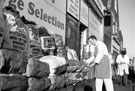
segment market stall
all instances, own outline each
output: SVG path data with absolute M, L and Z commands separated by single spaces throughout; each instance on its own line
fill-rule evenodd
M 0 48 L 1 46 L 0 55 L 0 83 L 1 81 L 0 87 L 0 91 L 50 91 L 64 89 L 62 90 L 67 89 L 71 86 L 72 90 L 71 91 L 78 85 L 75 85 L 81 82 L 85 84 L 85 82 L 84 81 L 89 77 L 85 77 L 89 75 L 88 74 L 90 68 L 84 62 L 80 61 L 79 60 L 74 50 L 64 46 L 64 43 L 63 38 L 61 35 L 54 33 L 49 33 L 47 29 L 43 26 L 42 27 L 38 27 L 36 21 L 31 21 L 24 17 L 26 16 L 21 16 L 19 11 L 12 8 L 13 7 L 6 6 L 4 7 L 0 7 L 0 17 L 3 21 L 2 23 L 0 20 Z M 1 0 L 1 2 L 3 1 L 5 0 Z

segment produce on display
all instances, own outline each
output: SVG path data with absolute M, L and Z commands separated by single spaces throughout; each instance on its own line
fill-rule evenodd
M 3 12 L 1 7 L 0 5 L 0 19 L 4 21 L 0 21 L 0 45 L 3 41 L 3 46 L 1 46 L 2 48 L 0 51 L 0 64 L 1 74 L 5 74 L 4 75 L 0 75 L 0 79 L 1 83 L 0 87 L 0 91 L 51 91 L 63 88 L 69 85 L 74 85 L 78 82 L 84 79 L 88 72 L 89 67 L 86 66 L 85 62 L 79 61 L 79 59 L 74 49 L 72 49 L 64 45 L 63 39 L 61 35 L 55 34 L 50 34 L 48 30 L 43 26 L 38 27 L 36 23 L 36 21 L 30 21 L 25 18 L 25 16 L 20 16 L 19 11 L 15 10 L 12 8 L 7 6 L 3 8 Z

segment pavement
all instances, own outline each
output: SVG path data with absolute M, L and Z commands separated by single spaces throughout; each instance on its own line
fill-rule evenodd
M 124 77 L 127 78 L 127 84 L 125 86 L 120 84 L 120 78 L 117 76 L 113 77 L 113 79 L 114 91 L 135 91 L 135 71 L 130 70 L 130 75 L 129 73 L 128 77 Z M 96 91 L 95 88 L 95 81 L 92 79 L 87 80 L 81 81 L 75 85 L 71 85 L 66 87 L 62 89 L 56 90 L 54 91 Z M 105 87 L 103 85 L 103 90 L 101 91 L 106 91 Z
M 135 87 L 135 82 L 134 84 L 133 79 L 129 79 L 129 76 L 127 79 L 127 84 L 125 85 L 120 84 L 120 80 L 119 77 L 115 77 L 117 78 L 113 79 L 114 89 L 114 91 L 135 91 L 134 89 Z
M 114 91 L 133 91 L 131 87 L 132 86 L 120 86 L 116 84 L 114 84 Z
M 73 85 L 67 86 L 67 87 L 62 89 L 56 90 L 54 91 L 96 91 L 94 85 L 95 87 L 95 83 L 94 80 L 87 80 L 86 82 L 84 81 L 77 83 L 74 87 Z M 114 87 L 114 91 L 131 91 L 135 91 L 134 88 L 135 88 L 135 84 L 134 87 L 132 82 L 130 82 L 125 86 L 119 84 L 119 79 L 115 79 L 114 81 L 113 79 Z M 105 87 L 104 86 L 102 91 L 106 91 Z
M 114 89 L 114 91 L 135 91 L 135 83 L 134 83 L 130 80 L 129 79 L 127 85 L 124 86 L 120 84 L 120 80 L 118 77 L 117 79 L 113 79 Z M 95 83 L 94 80 L 90 80 L 86 82 L 84 83 L 86 84 L 84 84 L 80 82 L 80 84 L 79 84 L 74 88 L 77 88 L 73 91 L 96 91 L 94 85 L 95 87 Z M 105 87 L 104 86 L 102 91 L 106 91 Z M 68 90 L 67 89 L 67 91 L 68 91 Z

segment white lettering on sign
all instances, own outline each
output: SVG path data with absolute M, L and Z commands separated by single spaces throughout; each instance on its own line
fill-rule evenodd
M 18 50 L 19 51 L 23 51 L 27 49 L 25 49 L 26 47 L 27 41 L 27 37 L 25 33 L 26 30 L 23 28 L 16 27 L 15 31 L 9 31 L 9 38 L 12 42 L 13 49 L 14 48 Z
M 67 12 L 74 16 L 75 18 L 79 20 L 79 6 L 80 8 L 79 4 L 79 0 L 68 0 Z

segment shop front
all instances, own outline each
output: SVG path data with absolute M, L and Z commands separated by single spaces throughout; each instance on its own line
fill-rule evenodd
M 104 37 L 103 33 L 104 35 L 103 26 L 104 23 L 103 22 L 103 17 L 104 13 L 103 12 L 105 8 L 104 7 L 101 1 L 99 0 L 92 0 L 94 1 L 90 0 L 87 0 L 88 3 L 90 7 L 89 8 L 89 20 L 88 18 L 89 22 L 88 24 L 89 28 L 89 32 L 88 33 L 90 37 L 90 35 L 94 35 L 98 38 L 96 39 L 103 41 L 103 35 Z
M 103 34 L 102 23 L 101 23 L 93 12 L 91 8 L 89 8 L 89 35 L 94 35 L 98 38 L 96 39 L 103 41 Z
M 80 10 L 79 7 L 80 9 L 80 4 L 79 0 L 67 0 L 67 10 L 66 25 L 66 46 L 67 46 L 72 49 L 75 50 L 79 58 L 80 54 L 80 39 L 79 36 L 80 38 L 79 24 L 80 26 L 79 21 L 79 14 Z
M 82 61 L 83 59 L 83 57 L 84 47 L 87 43 L 88 32 L 87 34 L 88 30 L 88 7 L 85 1 L 83 0 L 81 0 L 80 5 L 81 3 L 80 10 L 80 40 L 81 38 L 80 43 L 80 56 Z
M 63 36 L 64 42 L 65 40 L 66 45 L 73 49 L 77 52 L 78 56 L 80 56 L 80 47 L 81 47 L 87 43 L 87 34 L 88 34 L 87 30 L 89 29 L 94 32 L 89 32 L 96 35 L 98 39 L 102 40 L 102 23 L 99 18 L 96 17 L 94 11 L 90 11 L 84 1 L 76 0 L 68 0 L 67 11 L 66 13 L 66 4 L 67 0 L 13 0 L 5 0 L 5 6 L 10 6 L 14 9 L 18 10 L 21 16 L 23 16 L 30 21 L 34 21 L 38 26 L 38 27 L 43 26 L 47 29 L 49 33 L 55 33 L 60 35 Z M 19 74 L 15 74 L 9 75 L 9 72 L 14 70 L 18 70 L 19 69 L 13 68 L 11 68 L 6 76 L 1 76 L 2 82 L 1 80 L 2 86 L 1 91 L 7 90 L 18 91 L 25 91 L 27 90 L 22 90 L 22 88 L 29 90 L 27 91 L 33 91 L 31 90 L 38 91 L 64 91 L 63 87 L 64 88 L 68 91 L 69 91 L 69 89 L 77 91 L 81 89 L 82 91 L 86 89 L 91 90 L 91 82 L 94 83 L 90 80 L 86 81 L 88 82 L 90 86 L 87 85 L 88 88 L 85 88 L 87 83 L 84 82 L 86 82 L 85 77 L 86 74 L 83 75 L 85 76 L 81 76 L 84 67 L 82 63 L 78 61 L 74 60 L 68 60 L 68 64 L 67 61 L 64 57 L 51 55 L 51 56 L 44 55 L 44 51 L 42 51 L 43 55 L 33 56 L 27 57 L 28 55 L 23 52 L 23 56 L 22 60 L 24 60 L 28 62 L 25 64 L 20 65 L 18 68 L 20 67 L 19 72 Z M 43 40 L 44 42 L 42 43 L 43 47 L 42 46 L 43 50 L 45 48 L 47 43 L 53 44 L 54 39 L 50 40 L 48 39 L 46 43 L 42 36 L 41 41 Z M 33 28 L 26 30 L 28 31 L 32 31 L 30 35 L 26 35 L 29 37 L 34 37 L 32 36 L 34 31 L 35 32 Z M 40 30 L 34 34 L 39 34 L 34 36 L 41 37 L 40 34 L 44 36 L 46 36 L 41 34 L 42 32 L 39 33 Z M 88 12 L 91 12 L 91 17 L 89 17 L 88 16 Z M 20 38 L 19 34 L 20 33 L 15 33 L 18 34 L 18 38 L 15 39 L 19 40 Z M 90 24 L 88 23 L 89 19 L 90 18 L 91 23 Z M 20 69 L 24 71 L 20 74 Z M 21 31 L 22 25 L 19 32 L 25 33 Z M 25 20 L 22 23 L 26 24 Z M 27 44 L 31 43 L 29 40 L 28 43 L 25 44 Z M 23 19 L 19 17 L 20 21 L 21 20 Z M 18 31 L 17 27 L 15 31 Z M 10 59 L 10 57 L 8 61 L 12 61 Z M 8 66 L 9 64 L 4 63 Z M 18 90 L 18 86 L 19 88 L 21 90 Z M 70 88 L 65 88 L 65 87 L 69 87 Z M 63 3 L 60 5 L 58 4 Z M 9 30 L 13 31 L 12 29 Z M 18 25 L 20 24 L 21 25 L 19 22 Z M 66 34 L 65 32 L 66 29 Z M 41 47 L 40 43 L 39 44 Z M 14 59 L 13 57 L 12 60 Z M 9 83 L 7 84 L 4 83 Z
M 82 59 L 82 55 L 83 45 L 86 45 L 87 41 L 88 32 L 87 34 L 88 28 L 88 7 L 85 0 L 68 0 L 67 3 L 67 22 L 66 26 L 67 24 L 66 28 L 67 26 L 66 37 L 66 45 L 75 50 L 79 58 Z

